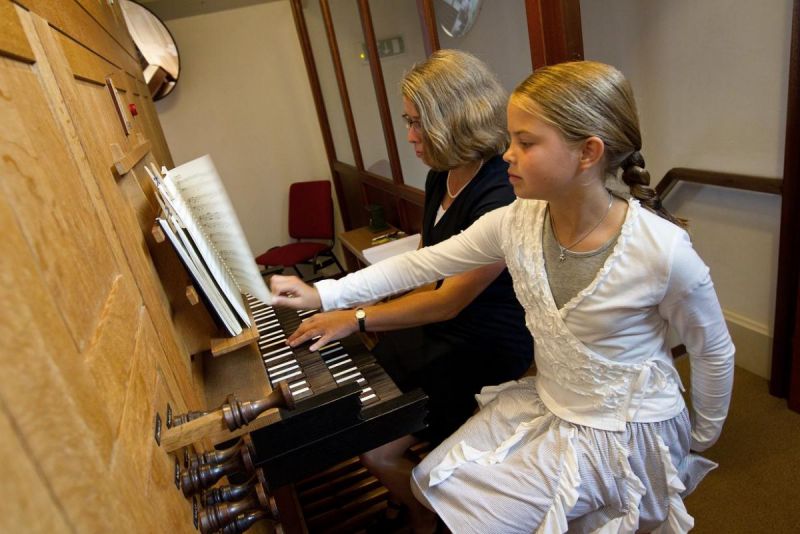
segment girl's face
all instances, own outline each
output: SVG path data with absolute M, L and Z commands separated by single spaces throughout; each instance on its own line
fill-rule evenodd
M 504 160 L 509 163 L 509 179 L 518 198 L 550 200 L 566 197 L 576 182 L 573 178 L 578 174 L 581 152 L 580 147 L 568 144 L 559 130 L 509 102 L 507 110 L 508 126 L 511 141 L 508 149 L 503 156 Z
M 416 156 L 425 162 L 425 156 L 423 142 L 423 133 L 420 121 L 420 115 L 414 103 L 404 96 L 403 99 L 403 117 L 406 122 L 407 130 L 407 141 L 413 145 Z

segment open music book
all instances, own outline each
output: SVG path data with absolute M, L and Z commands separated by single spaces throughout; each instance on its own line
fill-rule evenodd
M 166 171 L 163 178 L 156 172 L 148 171 L 156 186 L 163 212 L 158 222 L 183 261 L 211 309 L 231 335 L 236 335 L 251 324 L 242 295 L 243 291 L 249 293 L 266 303 L 271 303 L 271 296 L 255 263 L 254 258 L 218 173 L 210 157 L 206 155 Z

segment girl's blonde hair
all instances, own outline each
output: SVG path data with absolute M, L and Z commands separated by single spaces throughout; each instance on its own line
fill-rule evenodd
M 505 108 L 507 95 L 495 76 L 482 61 L 467 52 L 443 49 L 435 52 L 425 60 L 413 66 L 401 82 L 401 93 L 414 104 L 420 116 L 423 144 L 427 163 L 436 170 L 447 170 L 469 162 L 488 158 L 505 151 L 508 143 Z
M 616 177 L 618 169 L 622 169 L 622 180 L 629 186 L 631 195 L 641 201 L 643 205 L 670 221 L 682 226 L 683 224 L 664 209 L 655 190 L 649 187 L 650 177 L 641 154 L 641 136 L 636 106 L 631 86 L 622 73 L 610 65 L 591 61 L 577 61 L 541 67 L 516 87 L 510 98 L 512 104 L 544 121 L 559 130 L 568 142 L 579 142 L 593 136 L 601 139 L 605 146 L 605 173 L 607 177 Z

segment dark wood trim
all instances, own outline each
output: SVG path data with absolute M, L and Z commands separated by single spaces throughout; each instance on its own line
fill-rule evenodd
M 800 138 L 800 110 L 797 102 L 800 91 L 800 0 L 794 0 L 792 21 L 785 145 L 784 154 L 783 193 L 777 281 L 770 391 L 773 395 L 788 397 L 789 408 L 800 412 L 800 337 L 799 327 L 800 287 L 798 277 L 800 266 L 800 212 L 797 207 L 800 196 L 800 156 L 797 149 Z
M 788 393 L 788 406 L 792 411 L 800 412 L 800 350 L 797 349 L 800 347 L 800 313 L 797 312 L 800 310 L 800 291 L 798 291 L 795 303 L 792 345 L 793 354 L 791 355 L 790 366 L 788 370 L 788 380 L 789 384 Z
M 438 30 L 435 13 L 432 0 L 417 0 L 417 8 L 420 19 L 420 23 L 423 35 L 426 56 L 430 56 L 435 51 L 440 50 L 440 45 L 438 35 Z
M 291 0 L 290 5 L 291 5 L 293 17 L 300 42 L 304 62 L 311 87 L 313 97 L 318 119 L 322 133 L 324 145 L 329 162 L 336 161 L 336 155 L 331 132 L 327 118 L 327 112 L 322 95 L 321 88 L 308 32 L 303 12 L 302 4 L 302 0 Z
M 338 46 L 328 0 L 320 0 L 320 6 L 325 26 L 332 60 L 336 77 L 351 146 L 353 155 L 357 169 L 364 170 L 363 160 L 351 105 Z
M 425 194 L 423 190 L 403 184 L 397 187 L 396 191 L 398 198 L 405 200 L 420 206 L 424 206 L 424 202 Z
M 290 4 L 307 72 L 325 148 L 332 180 L 339 204 L 343 224 L 346 228 L 351 225 L 349 212 L 343 202 L 344 192 L 340 178 L 334 169 L 333 162 L 337 159 L 331 131 L 327 116 L 327 112 L 322 95 L 321 88 L 302 6 L 302 0 L 291 0 Z
M 540 0 L 526 0 L 525 5 L 532 67 L 534 70 L 547 64 L 546 45 L 544 28 L 540 3 Z
M 531 62 L 534 69 L 544 66 L 566 61 L 581 60 L 583 56 L 582 32 L 579 0 L 525 0 L 531 58 Z
M 357 206 L 343 206 L 343 209 L 352 209 L 350 220 L 355 221 L 363 219 L 362 207 L 368 203 L 367 199 L 377 191 L 382 193 L 385 199 L 390 197 L 392 206 L 385 206 L 397 212 L 398 220 L 388 221 L 405 231 L 412 231 L 419 226 L 419 221 L 412 221 L 409 215 L 409 210 L 416 212 L 420 211 L 424 205 L 424 192 L 417 188 L 403 184 L 397 184 L 387 178 L 356 168 L 349 164 L 337 160 L 333 165 L 336 172 L 346 177 L 352 185 L 355 182 L 362 200 L 361 204 Z M 353 227 L 347 227 L 348 231 Z
M 574 61 L 584 59 L 583 43 L 582 36 L 582 24 L 580 10 L 580 0 L 564 0 L 559 2 L 562 8 L 563 32 L 565 61 Z
M 699 184 L 716 186 L 772 194 L 781 195 L 782 180 L 778 178 L 771 178 L 685 168 L 674 168 L 669 170 L 655 188 L 656 191 L 663 200 L 673 188 L 681 181 Z
M 392 122 L 378 50 L 369 5 L 369 0 L 358 0 L 359 12 L 361 16 L 362 27 L 368 52 L 368 58 L 373 80 L 387 150 L 393 181 L 399 184 L 403 183 L 402 171 Z
M 396 184 L 387 178 L 370 172 L 357 169 L 351 165 L 337 160 L 334 164 L 334 169 L 339 172 L 354 173 L 358 173 L 360 179 L 372 187 L 378 189 L 391 193 L 398 198 L 420 205 L 424 205 L 424 191 L 412 186 L 401 184 Z

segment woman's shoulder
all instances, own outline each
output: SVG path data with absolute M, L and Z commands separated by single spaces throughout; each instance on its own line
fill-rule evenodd
M 430 168 L 426 177 L 425 188 L 426 194 L 431 192 L 435 189 L 445 187 L 445 183 L 447 176 L 447 171 L 438 171 Z

